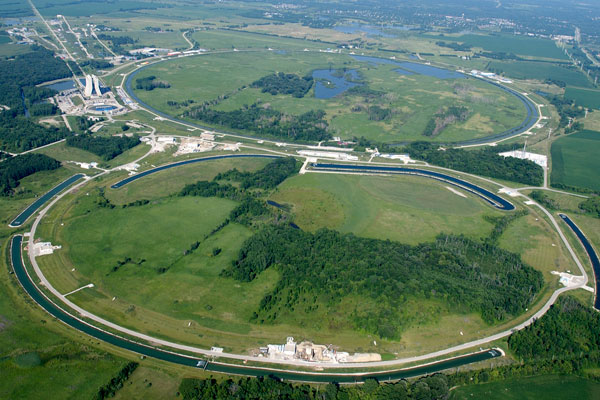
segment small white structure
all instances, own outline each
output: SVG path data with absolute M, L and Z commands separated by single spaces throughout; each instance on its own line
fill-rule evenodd
M 416 163 L 416 161 L 410 158 L 411 157 L 407 154 L 390 154 L 380 153 L 376 155 L 382 158 L 390 159 L 395 160 L 400 160 L 405 164 Z
M 320 151 L 304 150 L 300 150 L 296 152 L 301 156 L 320 158 L 330 158 L 338 160 L 351 161 L 357 161 L 359 157 L 348 154 L 341 152 L 330 152 Z
M 176 144 L 176 138 L 172 136 L 160 136 L 156 139 L 159 143 L 170 144 Z
M 34 244 L 33 253 L 37 256 L 48 255 L 53 254 L 54 250 L 61 249 L 62 246 L 54 246 L 49 242 L 39 242 Z
M 219 353 L 223 353 L 224 349 L 220 347 L 211 347 L 211 352 Z
M 517 151 L 511 151 L 507 152 L 499 153 L 500 156 L 506 157 L 510 157 L 529 160 L 539 165 L 544 168 L 548 167 L 547 166 L 547 156 L 539 154 L 519 150 Z
M 287 337 L 286 342 L 283 349 L 283 354 L 289 356 L 294 356 L 296 352 L 296 342 L 295 342 L 293 337 Z

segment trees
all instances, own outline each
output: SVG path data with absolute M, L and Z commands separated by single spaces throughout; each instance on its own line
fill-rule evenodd
M 0 163 L 0 196 L 7 196 L 13 193 L 13 189 L 19 185 L 19 180 L 36 172 L 40 171 L 57 169 L 61 166 L 60 162 L 52 158 L 42 154 L 33 153 L 30 153 L 9 158 Z
M 156 88 L 168 88 L 171 86 L 168 82 L 157 79 L 155 76 L 148 76 L 150 77 L 140 78 L 136 79 L 136 89 L 140 90 L 141 89 L 148 91 L 152 91 Z
M 231 111 L 220 111 L 211 109 L 204 105 L 195 107 L 185 112 L 183 116 L 203 121 L 210 124 L 224 126 L 234 129 L 254 131 L 259 134 L 302 141 L 319 141 L 331 139 L 331 135 L 328 131 L 328 122 L 324 120 L 325 112 L 320 110 L 316 111 L 309 111 L 300 115 L 291 115 L 269 108 L 254 104 L 249 107 Z
M 20 115 L 11 115 L 5 112 L 0 112 L 0 150 L 15 152 L 23 152 L 64 138 L 70 134 L 66 128 L 46 127 L 37 124 L 25 117 Z
M 467 150 L 455 148 L 442 149 L 437 145 L 427 142 L 414 142 L 407 146 L 406 150 L 410 156 L 416 159 L 423 160 L 435 165 L 475 174 L 538 186 L 543 183 L 543 171 L 542 167 L 529 160 L 524 160 L 511 157 L 502 157 L 497 153 L 510 150 L 510 146 L 499 146 L 477 150 Z
M 279 73 L 268 75 L 252 83 L 251 87 L 257 88 L 261 88 L 263 93 L 270 93 L 271 95 L 284 94 L 288 94 L 300 99 L 305 96 L 311 88 L 313 84 L 313 79 L 310 75 L 303 78 L 293 74 L 286 74 L 280 71 Z
M 596 218 L 600 218 L 600 197 L 598 196 L 593 196 L 579 204 L 579 208 L 587 213 L 588 213 L 596 217 Z
M 511 335 L 508 342 L 509 348 L 524 360 L 532 360 L 559 357 L 564 358 L 577 357 L 581 354 L 600 353 L 600 314 L 590 307 L 586 307 L 573 297 L 567 296 L 559 299 L 543 317 L 537 320 L 526 328 Z
M 89 134 L 81 134 L 81 135 L 69 137 L 66 142 L 67 145 L 91 152 L 101 157 L 106 161 L 110 160 L 127 150 L 136 146 L 140 143 L 139 136 L 135 135 L 131 137 L 123 136 L 103 137 L 97 136 L 93 136 Z
M 242 281 L 252 281 L 268 268 L 279 268 L 281 277 L 274 289 L 264 297 L 259 306 L 255 319 L 264 323 L 273 323 L 303 303 L 334 308 L 348 294 L 366 299 L 360 309 L 346 312 L 345 317 L 357 328 L 389 338 L 398 338 L 405 322 L 399 316 L 402 312 L 402 305 L 410 298 L 439 298 L 455 306 L 480 312 L 483 319 L 489 322 L 497 321 L 524 311 L 542 287 L 543 279 L 540 273 L 522 262 L 519 256 L 501 249 L 489 242 L 479 243 L 461 236 L 440 235 L 435 242 L 411 246 L 395 242 L 362 238 L 325 229 L 312 233 L 294 229 L 286 225 L 274 226 L 270 225 L 264 227 L 244 243 L 237 260 L 221 274 Z M 377 306 L 369 306 L 370 302 Z
M 272 376 L 253 378 L 240 378 L 236 380 L 230 379 L 218 381 L 214 379 L 202 379 L 186 378 L 182 380 L 178 390 L 183 400 L 208 399 L 249 399 L 298 400 L 302 399 L 311 400 L 339 400 L 346 399 L 397 400 L 428 399 L 443 400 L 448 398 L 449 394 L 448 378 L 442 374 L 435 374 L 410 382 L 403 380 L 392 383 L 380 383 L 374 379 L 366 379 L 363 385 L 353 385 L 343 386 L 333 383 L 328 384 L 324 387 L 315 387 L 304 384 L 296 385 L 282 381 Z

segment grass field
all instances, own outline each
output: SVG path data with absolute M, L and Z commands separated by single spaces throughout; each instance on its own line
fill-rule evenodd
M 600 176 L 591 172 L 600 171 L 600 159 L 598 155 L 600 151 L 600 132 L 592 131 L 588 131 L 579 132 L 565 137 L 562 137 L 553 142 L 551 150 L 552 156 L 552 165 L 551 182 L 563 184 L 596 190 L 600 190 Z
M 570 99 L 575 101 L 577 105 L 578 105 L 592 109 L 600 109 L 600 90 L 583 89 L 581 88 L 567 87 L 565 91 L 565 98 Z
M 358 332 L 341 317 L 346 310 L 372 300 L 360 297 L 348 297 L 339 305 L 340 315 L 325 315 L 321 310 L 310 315 L 296 314 L 276 325 L 258 325 L 247 322 L 264 295 L 278 280 L 278 270 L 268 270 L 252 283 L 242 283 L 219 277 L 220 270 L 236 258 L 242 242 L 253 233 L 247 227 L 231 224 L 208 239 L 203 237 L 225 218 L 233 203 L 224 199 L 182 198 L 165 197 L 189 181 L 209 179 L 220 170 L 230 169 L 230 159 L 194 167 L 189 166 L 164 172 L 131 184 L 120 190 L 107 190 L 107 197 L 117 205 L 143 198 L 156 200 L 143 207 L 106 209 L 95 206 L 96 185 L 109 185 L 115 179 L 107 179 L 65 199 L 40 227 L 39 237 L 64 246 L 53 255 L 39 258 L 39 264 L 58 291 L 67 292 L 92 282 L 97 286 L 72 294 L 71 299 L 90 311 L 128 327 L 156 336 L 204 347 L 217 345 L 229 351 L 244 352 L 257 346 L 280 341 L 289 334 L 319 342 L 335 343 L 345 349 L 412 355 L 483 336 L 500 328 L 486 325 L 476 313 L 457 312 L 441 302 L 432 300 L 409 300 L 406 309 L 413 323 L 397 342 L 381 341 L 375 348 L 369 335 Z M 488 235 L 491 226 L 482 216 L 500 214 L 473 196 L 460 197 L 446 189 L 443 184 L 412 177 L 372 177 L 309 174 L 288 179 L 272 196 L 274 200 L 294 205 L 292 211 L 301 227 L 312 230 L 324 226 L 362 235 L 414 243 L 432 239 L 440 232 L 461 232 L 473 237 Z M 196 240 L 201 242 L 198 250 L 184 257 L 183 253 Z M 133 260 L 114 271 L 113 267 L 128 257 Z M 259 163 L 235 165 L 247 169 L 257 169 Z M 223 249 L 217 257 L 210 256 L 214 246 Z M 169 267 L 165 273 L 157 272 L 160 267 Z
M 564 82 L 570 86 L 589 88 L 592 84 L 583 73 L 573 67 L 565 67 L 557 64 L 541 62 L 515 61 L 493 61 L 489 63 L 488 69 L 498 73 L 502 73 L 509 77 L 520 79 L 534 79 L 543 81 L 547 79 L 551 79 Z
M 495 87 L 475 79 L 448 79 L 444 80 L 422 75 L 400 75 L 393 70 L 398 66 L 390 65 L 375 66 L 366 62 L 360 62 L 348 56 L 313 52 L 289 52 L 285 54 L 263 51 L 207 55 L 173 60 L 149 67 L 137 74 L 136 79 L 152 75 L 170 83 L 171 88 L 152 91 L 136 90 L 136 94 L 147 104 L 169 114 L 181 115 L 189 108 L 166 105 L 169 100 L 182 101 L 193 100 L 197 103 L 216 100 L 215 110 L 229 111 L 259 102 L 272 108 L 297 115 L 311 110 L 324 110 L 333 135 L 348 138 L 363 136 L 380 141 L 422 140 L 455 141 L 484 136 L 503 131 L 519 124 L 526 115 L 520 100 Z M 359 70 L 369 87 L 385 94 L 374 99 L 356 95 L 343 95 L 328 99 L 315 98 L 312 90 L 301 100 L 288 95 L 272 95 L 247 86 L 261 77 L 279 71 L 305 76 L 315 69 L 326 69 L 330 67 Z M 421 134 L 431 117 L 445 107 L 458 104 L 469 109 L 467 121 L 451 124 L 435 137 L 427 138 Z M 391 116 L 383 121 L 369 120 L 368 110 L 373 104 L 391 110 Z
M 510 35 L 505 34 L 497 35 L 490 35 L 469 34 L 458 36 L 445 36 L 437 39 L 443 41 L 458 41 L 486 51 L 495 52 L 511 53 L 519 55 L 540 58 L 547 58 L 563 60 L 568 60 L 568 58 L 561 49 L 558 48 L 552 40 L 546 39 L 532 38 L 524 36 Z
M 510 380 L 460 387 L 454 390 L 450 398 L 453 400 L 471 399 L 476 400 L 480 399 L 491 400 L 499 399 L 506 400 L 514 399 L 523 400 L 551 399 L 564 400 L 588 400 L 600 398 L 600 383 L 575 376 L 564 376 L 550 375 Z
M 275 202 L 292 205 L 292 211 L 296 216 L 295 222 L 303 229 L 312 231 L 324 227 L 368 237 L 387 239 L 414 244 L 433 240 L 437 234 L 444 232 L 460 232 L 475 238 L 486 236 L 491 231 L 492 225 L 483 219 L 483 215 L 499 215 L 499 213 L 483 203 L 477 198 L 469 195 L 465 198 L 458 196 L 447 189 L 444 184 L 435 182 L 418 177 L 382 177 L 310 173 L 294 177 L 283 183 L 271 197 Z

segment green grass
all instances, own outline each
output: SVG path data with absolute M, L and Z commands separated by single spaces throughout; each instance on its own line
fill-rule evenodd
M 270 161 L 268 159 L 248 158 L 246 159 L 227 159 L 206 161 L 201 163 L 182 166 L 160 172 L 146 178 L 135 181 L 117 190 L 107 190 L 107 197 L 117 204 L 122 204 L 141 199 L 150 199 L 167 196 L 178 192 L 187 184 L 194 183 L 199 180 L 210 180 L 220 172 L 235 168 L 244 171 L 254 171 L 260 169 Z M 123 178 L 114 179 L 116 181 Z M 175 160 L 168 160 L 171 162 Z
M 524 400 L 550 399 L 565 400 L 571 399 L 578 400 L 596 399 L 600 397 L 600 383 L 575 376 L 563 376 L 552 375 L 548 376 L 540 376 L 473 385 L 456 388 L 452 393 L 451 400 L 471 399 L 475 400 L 479 399 L 492 400 L 498 399 L 507 400 L 513 399 Z
M 67 146 L 65 142 L 61 142 L 51 146 L 40 149 L 35 152 L 45 154 L 62 162 L 67 161 L 88 162 L 102 162 L 101 158 L 94 154 L 71 146 Z
M 592 109 L 600 109 L 600 90 L 596 90 L 586 89 L 571 87 L 567 87 L 565 91 L 565 98 L 570 99 L 575 101 L 577 105 L 578 105 Z
M 565 67 L 557 64 L 542 62 L 514 61 L 492 61 L 487 68 L 492 71 L 505 74 L 506 76 L 518 79 L 534 79 L 543 81 L 547 79 L 551 79 L 564 82 L 569 86 L 584 87 L 591 87 L 592 85 L 585 75 L 573 67 Z
M 292 205 L 296 223 L 302 228 L 313 231 L 321 227 L 325 227 L 368 237 L 393 240 L 414 244 L 434 239 L 436 235 L 442 232 L 460 232 L 472 237 L 486 236 L 490 232 L 492 225 L 483 219 L 483 215 L 497 215 L 498 213 L 473 196 L 461 197 L 448 190 L 445 185 L 418 177 L 382 177 L 309 173 L 291 178 L 284 182 L 271 197 L 275 201 Z
M 313 49 L 318 48 L 322 49 L 329 46 L 325 44 L 320 44 L 299 39 L 279 38 L 275 36 L 264 35 L 256 33 L 244 32 L 238 32 L 223 30 L 206 30 L 193 33 L 192 38 L 198 42 L 200 47 L 211 50 L 231 50 L 235 48 L 239 50 L 248 49 L 265 49 L 271 47 L 277 49 L 302 50 L 307 47 Z
M 169 100 L 179 101 L 193 100 L 197 103 L 218 99 L 214 109 L 229 111 L 259 102 L 278 110 L 297 115 L 312 110 L 324 110 L 333 135 L 348 138 L 364 136 L 370 139 L 381 141 L 424 140 L 422 133 L 430 118 L 441 109 L 450 105 L 460 105 L 469 108 L 469 116 L 466 121 L 452 124 L 431 140 L 456 141 L 485 136 L 503 131 L 519 124 L 524 118 L 524 108 L 519 100 L 496 87 L 474 79 L 442 80 L 422 75 L 401 76 L 395 72 L 393 65 L 380 65 L 375 67 L 365 62 L 359 62 L 348 56 L 309 52 L 289 52 L 285 54 L 263 51 L 205 55 L 167 61 L 147 68 L 137 75 L 136 79 L 153 75 L 170 83 L 170 88 L 151 91 L 137 90 L 137 94 L 144 102 L 168 114 L 181 116 L 189 107 L 176 107 L 166 105 Z M 303 98 L 299 99 L 286 95 L 272 95 L 246 86 L 263 76 L 280 71 L 304 76 L 315 69 L 326 69 L 330 67 L 356 69 L 361 72 L 370 88 L 380 91 L 386 95 L 366 101 L 363 97 L 345 95 L 330 99 L 316 99 L 312 90 Z M 374 104 L 392 110 L 392 117 L 382 122 L 369 120 L 367 109 Z
M 548 230 L 547 226 L 540 215 L 532 213 L 517 220 L 511 224 L 502 236 L 499 242 L 500 246 L 505 249 L 520 254 L 523 260 L 530 265 L 543 272 L 546 280 L 556 282 L 556 277 L 550 274 L 551 271 L 557 271 L 564 272 L 572 268 L 572 260 L 562 245 L 562 242 L 554 230 Z
M 562 137 L 553 142 L 551 150 L 552 158 L 552 165 L 551 182 L 595 190 L 600 190 L 600 176 L 596 172 L 600 170 L 600 157 L 598 157 L 600 150 L 600 132 L 592 131 L 587 131 L 580 132 L 564 137 Z
M 465 43 L 474 47 L 482 48 L 486 51 L 497 52 L 511 53 L 523 56 L 542 58 L 549 58 L 563 60 L 568 60 L 568 58 L 560 48 L 558 48 L 552 40 L 546 39 L 532 38 L 524 36 L 510 35 L 488 35 L 468 34 L 456 37 L 448 37 L 440 38 L 441 41 L 454 40 Z

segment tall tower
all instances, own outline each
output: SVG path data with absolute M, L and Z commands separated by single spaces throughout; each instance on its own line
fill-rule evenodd
M 86 75 L 86 81 L 84 93 L 85 97 L 91 98 L 93 89 L 92 78 L 90 74 Z
M 95 75 L 93 75 L 93 78 L 94 88 L 97 96 L 101 96 L 102 95 L 99 84 L 99 80 L 97 76 Z

